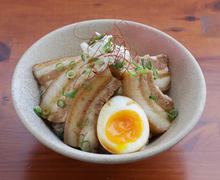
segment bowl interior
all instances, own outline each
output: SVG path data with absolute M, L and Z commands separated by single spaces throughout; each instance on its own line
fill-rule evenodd
M 153 55 L 164 53 L 168 55 L 172 81 L 170 94 L 175 103 L 175 107 L 179 110 L 179 116 L 174 120 L 170 129 L 156 140 L 148 145 L 142 150 L 135 153 L 120 155 L 106 155 L 82 152 L 66 145 L 55 136 L 39 117 L 37 117 L 33 111 L 33 107 L 39 104 L 40 97 L 37 83 L 32 74 L 32 66 L 37 63 L 61 57 L 79 55 L 81 52 L 79 44 L 83 41 L 78 39 L 73 35 L 73 31 L 75 24 L 66 26 L 50 33 L 39 40 L 30 48 L 26 52 L 20 60 L 14 73 L 12 84 L 12 90 L 13 100 L 17 113 L 25 126 L 37 139 L 50 148 L 64 155 L 81 160 L 93 162 L 110 163 L 119 163 L 133 161 L 152 156 L 169 148 L 180 140 L 191 130 L 198 120 L 203 110 L 205 101 L 206 91 L 204 78 L 200 68 L 196 61 L 193 57 L 182 45 L 172 38 L 164 33 L 148 26 L 134 22 L 117 20 L 94 20 L 78 23 L 76 27 L 76 34 L 80 37 L 85 38 L 89 37 L 96 31 L 101 33 L 111 31 L 114 24 L 117 24 L 129 45 L 140 55 L 148 54 Z

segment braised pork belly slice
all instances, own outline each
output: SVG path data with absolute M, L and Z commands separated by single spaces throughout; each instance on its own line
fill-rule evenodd
M 52 82 L 55 79 L 61 74 L 62 74 L 62 71 L 60 71 L 56 70 L 56 64 L 58 63 L 62 63 L 66 68 L 67 70 L 68 65 L 73 61 L 77 62 L 81 60 L 80 56 L 76 56 L 74 57 L 70 57 L 60 58 L 37 64 L 34 65 L 32 69 L 35 77 L 38 82 L 43 88 L 47 88 Z
M 74 147 L 79 147 L 83 148 L 82 146 L 83 142 L 88 142 L 90 147 L 89 150 L 91 152 L 95 152 L 97 149 L 99 144 L 96 132 L 96 128 L 98 116 L 101 109 L 103 105 L 114 93 L 121 85 L 120 81 L 113 77 L 109 69 L 107 69 L 102 73 L 93 77 L 89 81 L 92 88 L 88 91 L 81 88 L 77 93 L 77 94 L 71 103 L 71 107 L 69 109 L 68 114 L 65 125 L 64 132 L 64 143 Z
M 153 72 L 151 71 L 147 71 L 147 74 L 142 74 L 137 77 L 134 77 L 125 72 L 123 76 L 123 81 L 124 95 L 134 100 L 141 105 L 141 106 L 144 110 L 148 118 L 150 126 L 151 132 L 154 134 L 158 134 L 162 133 L 167 130 L 170 126 L 170 121 L 168 117 L 167 112 L 173 109 L 174 108 L 174 104 L 171 98 L 161 92 L 161 91 L 156 85 L 153 78 Z M 155 98 L 151 99 L 150 96 Z
M 156 56 L 151 56 L 147 55 L 143 56 L 142 57 L 138 56 L 134 59 L 135 62 L 139 64 L 142 64 L 141 59 L 144 59 L 144 63 L 145 65 L 150 61 L 151 61 L 153 69 L 157 70 L 158 72 L 158 77 L 155 81 L 155 83 L 159 88 L 160 90 L 164 92 L 168 90 L 170 88 L 170 84 L 171 80 L 170 73 L 168 66 L 168 60 L 167 55 L 163 54 L 160 54 Z
M 81 62 L 83 61 L 79 61 L 75 63 L 74 63 L 71 69 L 73 71 L 74 71 L 75 75 L 72 79 L 68 79 L 66 72 L 63 72 L 55 79 L 53 81 L 42 96 L 40 104 L 40 106 L 43 112 L 45 111 L 47 112 L 48 110 L 48 113 L 42 113 L 42 117 L 52 122 L 60 123 L 65 122 L 66 114 L 67 116 L 68 107 L 72 100 L 74 96 L 74 93 L 72 98 L 70 98 L 64 95 L 64 93 L 67 94 L 71 94 L 75 92 L 78 87 L 82 86 L 81 85 L 85 80 L 85 79 L 93 77 L 93 73 L 87 75 L 87 74 L 83 73 L 86 66 Z M 57 102 L 60 99 L 65 102 L 65 107 L 61 108 L 62 107 L 58 107 Z

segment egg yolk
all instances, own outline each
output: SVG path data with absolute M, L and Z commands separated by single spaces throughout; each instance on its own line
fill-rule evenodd
M 105 132 L 107 137 L 109 141 L 122 147 L 125 147 L 126 144 L 129 143 L 135 142 L 142 134 L 143 130 L 143 123 L 139 115 L 135 111 L 129 110 L 121 110 L 123 111 L 119 111 L 111 115 L 107 122 Z

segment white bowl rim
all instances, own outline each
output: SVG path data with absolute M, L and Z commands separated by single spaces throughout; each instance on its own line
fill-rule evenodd
M 18 62 L 15 69 L 12 79 L 11 91 L 12 93 L 12 99 L 16 112 L 19 117 L 21 121 L 31 134 L 39 140 L 43 144 L 49 148 L 65 156 L 75 159 L 87 162 L 99 163 L 108 164 L 115 164 L 132 162 L 136 161 L 150 157 L 167 150 L 176 144 L 186 136 L 193 128 L 199 120 L 201 116 L 205 106 L 206 96 L 206 86 L 205 79 L 203 75 L 202 71 L 199 65 L 195 59 L 189 51 L 179 42 L 173 38 L 169 35 L 153 27 L 143 24 L 136 22 L 126 20 L 116 19 L 97 19 L 93 20 L 82 21 L 67 25 L 57 29 L 47 34 L 35 42 L 23 55 Z M 201 99 L 199 106 L 198 104 L 197 112 L 192 121 L 178 134 L 170 141 L 164 144 L 160 144 L 155 147 L 152 147 L 150 152 L 141 151 L 128 154 L 122 154 L 118 155 L 112 154 L 111 155 L 107 154 L 100 154 L 84 152 L 70 147 L 66 145 L 62 147 L 56 146 L 52 143 L 48 142 L 46 138 L 42 136 L 30 126 L 28 122 L 26 121 L 21 109 L 19 107 L 19 103 L 15 99 L 14 87 L 16 76 L 18 70 L 17 68 L 22 59 L 37 43 L 43 39 L 48 37 L 55 33 L 75 25 L 79 23 L 94 23 L 102 21 L 110 21 L 119 22 L 121 21 L 144 27 L 163 35 L 170 39 L 179 45 L 191 58 L 194 64 L 198 69 L 199 75 L 197 75 L 201 77 L 201 86 L 203 87 Z M 62 148 L 65 147 L 66 149 Z

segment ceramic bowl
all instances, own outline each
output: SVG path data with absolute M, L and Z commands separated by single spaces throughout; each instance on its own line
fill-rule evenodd
M 12 83 L 12 94 L 14 106 L 19 117 L 22 122 L 32 135 L 36 137 L 42 144 L 55 151 L 71 158 L 90 162 L 111 164 L 131 162 L 147 158 L 162 152 L 170 148 L 180 141 L 185 136 L 189 133 L 198 121 L 203 111 L 206 97 L 206 87 L 203 74 L 198 64 L 195 59 L 187 49 L 177 41 L 168 35 L 156 29 L 146 25 L 129 21 L 106 19 L 108 20 L 91 20 L 65 26 L 54 31 L 43 37 L 35 43 L 27 50 L 19 61 L 14 72 Z M 176 107 L 179 111 L 179 115 L 172 123 L 170 129 L 156 140 L 148 145 L 142 150 L 134 153 L 117 155 L 98 154 L 85 152 L 75 149 L 65 144 L 60 140 L 57 137 L 33 111 L 33 107 L 39 104 L 40 99 L 39 88 L 37 83 L 32 73 L 32 66 L 37 63 L 61 57 L 79 55 L 81 52 L 79 44 L 83 41 L 76 38 L 73 34 L 73 29 L 76 28 L 75 31 L 78 36 L 86 38 L 90 36 L 96 31 L 100 33 L 111 31 L 115 24 L 119 27 L 126 40 L 136 52 L 140 55 L 148 54 L 152 55 L 156 55 L 160 53 L 164 53 L 168 55 L 172 81 L 171 86 L 170 95 L 173 99 Z

